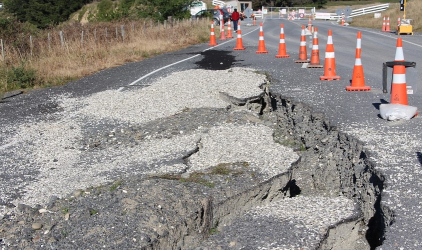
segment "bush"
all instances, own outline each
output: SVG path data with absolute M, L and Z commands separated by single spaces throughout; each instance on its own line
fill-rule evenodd
M 35 86 L 36 82 L 36 71 L 33 69 L 29 69 L 25 67 L 23 63 L 22 62 L 21 66 L 15 67 L 13 67 L 8 71 L 7 76 L 7 81 L 8 89 L 13 89 L 30 88 Z

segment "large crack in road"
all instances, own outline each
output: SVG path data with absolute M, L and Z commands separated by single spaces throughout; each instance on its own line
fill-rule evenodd
M 118 94 L 112 91 L 106 91 L 81 100 L 62 96 L 42 105 L 47 121 L 33 121 L 9 130 L 15 132 L 15 142 L 11 141 L 4 148 L 10 155 L 2 156 L 7 167 L 3 179 L 16 177 L 15 186 L 2 187 L 2 204 L 8 207 L 2 215 L 2 224 L 0 228 L 0 246 L 12 249 L 39 248 L 49 247 L 57 249 L 91 248 L 190 249 L 286 249 L 299 248 L 322 249 L 373 249 L 382 244 L 384 230 L 392 221 L 392 212 L 380 204 L 384 178 L 377 172 L 360 142 L 331 126 L 323 114 L 313 112 L 310 107 L 269 91 L 266 77 L 251 70 L 233 69 L 237 59 L 228 51 L 206 50 L 200 54 L 204 57 L 195 64 L 201 69 L 175 74 L 140 91 Z M 31 144 L 32 152 L 18 151 L 24 142 Z M 56 130 L 51 135 L 45 130 Z M 64 154 L 57 153 L 53 149 L 61 150 Z M 184 79 L 194 79 L 189 83 Z M 217 85 L 213 90 L 209 85 Z

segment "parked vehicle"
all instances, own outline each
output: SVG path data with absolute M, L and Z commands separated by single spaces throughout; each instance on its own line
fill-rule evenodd
M 204 10 L 208 9 L 207 8 L 207 4 L 205 2 L 201 1 L 193 1 L 190 6 L 190 11 L 191 15 L 196 15 L 199 11 Z
M 202 10 L 200 11 L 196 14 L 191 17 L 194 19 L 210 18 L 213 22 L 215 26 L 221 25 L 220 24 L 220 15 L 224 16 L 223 17 L 224 23 L 228 22 L 229 21 L 231 16 L 226 9 L 205 9 L 207 10 Z

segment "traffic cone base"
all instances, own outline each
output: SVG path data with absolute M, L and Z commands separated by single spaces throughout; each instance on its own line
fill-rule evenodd
M 298 60 L 295 60 L 295 63 L 308 63 L 311 61 L 308 59 L 307 58 L 306 39 L 305 36 L 305 27 L 306 26 L 302 25 L 301 37 L 300 38 L 299 56 Z
M 391 99 L 390 103 L 393 104 L 397 104 L 408 105 L 407 89 L 406 80 L 406 70 L 405 66 L 401 65 L 394 65 L 393 68 L 393 75 L 391 89 Z M 404 61 L 403 49 L 402 44 L 402 38 L 399 37 L 397 40 L 395 60 L 397 62 Z
M 210 38 L 210 43 L 207 45 L 212 46 L 218 45 L 216 41 L 215 33 L 213 23 L 211 23 L 211 27 Z
M 386 32 L 390 32 L 391 31 L 390 28 L 390 21 L 389 17 L 387 17 L 387 21 L 385 29 Z
M 234 50 L 245 50 L 245 48 L 243 46 L 243 39 L 242 41 L 240 26 L 239 25 L 237 33 L 237 37 L 236 48 L 235 46 Z
M 259 41 L 258 50 L 255 52 L 258 54 L 268 53 L 268 52 L 265 48 L 265 43 L 263 29 L 263 25 L 264 24 L 260 23 Z
M 306 67 L 309 68 L 321 68 L 324 66 L 320 65 L 319 52 L 318 32 L 318 28 L 316 26 L 314 29 L 313 40 L 313 42 L 311 56 L 310 64 Z
M 220 40 L 226 40 L 225 31 L 224 25 L 224 21 L 222 20 L 221 19 L 220 26 Z
M 305 60 L 295 60 L 295 63 L 308 63 L 311 61 L 307 59 Z
M 346 87 L 346 91 L 369 91 L 371 88 L 369 86 L 365 86 L 364 72 L 362 63 L 361 58 L 362 51 L 361 46 L 361 33 L 360 30 L 357 34 L 357 39 L 356 54 L 355 65 L 353 71 L 352 80 L 350 81 L 351 85 Z
M 368 86 L 360 87 L 347 86 L 346 89 L 348 91 L 370 91 L 371 89 L 372 88 Z
M 306 67 L 309 68 L 323 68 L 323 65 L 317 64 L 310 64 Z
M 279 58 L 288 58 L 291 56 L 289 55 L 285 54 L 287 55 L 277 55 L 274 57 Z
M 229 19 L 228 23 L 227 34 L 226 38 L 233 38 L 231 27 L 231 22 Z
M 336 75 L 335 64 L 335 55 L 333 43 L 332 38 L 332 30 L 328 30 L 328 34 L 327 45 L 325 55 L 325 59 L 324 76 L 320 76 L 320 80 L 340 80 L 341 78 L 342 77 Z
M 339 80 L 342 78 L 339 76 L 320 76 L 320 80 Z
M 285 38 L 284 33 L 284 26 L 282 23 L 280 26 L 280 36 L 279 49 L 279 53 L 274 57 L 279 58 L 288 58 L 290 57 L 286 52 Z

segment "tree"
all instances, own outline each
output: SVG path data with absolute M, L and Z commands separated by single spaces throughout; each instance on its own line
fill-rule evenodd
M 193 0 L 141 0 L 137 2 L 138 15 L 141 17 L 149 17 L 158 20 L 162 21 L 168 18 L 168 16 L 172 16 L 176 18 L 182 18 L 189 17 L 190 15 L 189 7 Z
M 72 13 L 79 9 L 84 5 L 93 1 L 91 0 L 24 0 L 4 0 L 4 6 L 6 11 L 14 15 L 19 21 L 24 22 L 28 22 L 35 25 L 40 28 L 45 28 L 51 25 L 55 25 L 68 19 Z

